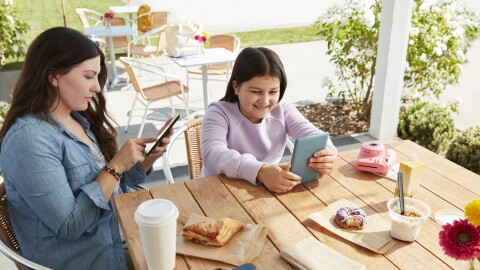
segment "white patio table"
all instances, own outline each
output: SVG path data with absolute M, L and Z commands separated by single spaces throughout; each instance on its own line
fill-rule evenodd
M 125 6 L 110 6 L 109 9 L 115 13 L 118 14 L 126 13 L 129 17 L 133 22 L 133 18 L 132 14 L 138 12 L 139 6 L 137 5 L 127 5 Z
M 118 14 L 125 13 L 135 13 L 138 11 L 139 7 L 138 5 L 132 5 L 128 6 L 129 5 L 125 6 L 110 6 L 109 9 L 113 11 L 115 13 L 120 13 Z
M 208 65 L 215 64 L 226 63 L 235 61 L 237 54 L 223 48 L 213 48 L 209 49 L 204 49 L 205 53 L 196 55 L 181 57 L 170 57 L 175 63 L 181 67 L 187 68 L 194 66 L 201 66 L 202 70 L 203 96 L 204 100 L 204 110 L 208 107 L 209 102 L 208 91 Z

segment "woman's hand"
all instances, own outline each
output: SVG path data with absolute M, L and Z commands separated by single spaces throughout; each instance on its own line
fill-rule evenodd
M 154 142 L 157 138 L 137 138 L 133 139 L 128 139 L 120 149 L 109 163 L 109 166 L 113 168 L 116 171 L 122 173 L 128 170 L 132 167 L 137 163 L 145 161 L 145 148 L 146 144 Z
M 309 159 L 309 161 L 308 166 L 322 174 L 329 174 L 333 172 L 333 163 L 337 156 L 335 152 L 330 149 L 326 148 L 322 150 L 315 153 L 312 158 Z
M 257 175 L 258 181 L 262 183 L 271 191 L 277 193 L 284 193 L 290 191 L 294 187 L 300 183 L 301 178 L 297 175 L 289 171 L 291 166 L 290 163 L 284 163 L 282 164 L 266 164 L 261 167 Z
M 174 131 L 171 129 L 169 133 L 162 139 L 161 144 L 155 148 L 147 158 L 148 159 L 152 158 L 155 160 L 162 156 L 165 153 L 167 144 L 170 142 L 170 138 Z M 159 132 L 157 135 L 161 133 L 163 131 L 159 131 Z
M 166 147 L 170 141 L 170 137 L 171 137 L 175 129 L 171 128 L 168 134 L 162 139 L 161 144 L 154 149 L 149 155 L 145 157 L 145 160 L 140 163 L 140 164 L 142 168 L 145 172 L 152 166 L 155 161 L 165 153 L 166 149 Z M 168 125 L 172 120 L 171 118 L 169 121 L 167 121 L 157 134 L 157 138 L 163 131 Z

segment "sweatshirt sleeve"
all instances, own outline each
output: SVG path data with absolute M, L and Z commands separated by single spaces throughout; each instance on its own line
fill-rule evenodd
M 296 107 L 288 103 L 282 103 L 284 113 L 285 121 L 287 129 L 287 135 L 295 139 L 315 134 L 324 133 L 324 132 L 316 127 L 302 115 Z M 330 138 L 329 137 L 327 144 L 327 148 L 328 148 L 338 154 L 337 150 Z
M 229 178 L 246 180 L 254 184 L 258 184 L 256 180 L 257 174 L 263 163 L 259 161 L 251 154 L 240 154 L 237 150 L 229 149 L 227 139 L 230 125 L 235 123 L 230 123 L 225 111 L 213 104 L 207 110 L 202 121 L 201 142 L 201 147 L 204 170 L 206 176 L 224 174 Z

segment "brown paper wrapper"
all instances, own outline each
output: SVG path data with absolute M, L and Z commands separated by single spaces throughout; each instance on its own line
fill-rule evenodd
M 259 255 L 263 248 L 268 231 L 262 224 L 246 224 L 243 229 L 234 235 L 225 245 L 221 247 L 201 245 L 189 240 L 185 240 L 181 235 L 182 229 L 179 236 L 177 236 L 176 251 L 179 254 L 196 257 L 208 259 L 225 262 L 237 266 L 251 261 Z M 192 214 L 187 221 L 185 225 L 186 226 L 206 220 L 210 220 L 210 218 L 194 214 Z
M 391 221 L 388 212 L 381 214 L 379 213 L 369 214 L 367 222 L 363 230 L 358 230 L 357 228 L 351 227 L 344 229 L 337 225 L 334 220 L 337 210 L 343 207 L 358 207 L 353 203 L 345 199 L 341 199 L 331 204 L 322 211 L 310 214 L 308 217 L 328 230 L 347 240 L 378 253 L 384 254 L 399 242 L 391 237 Z

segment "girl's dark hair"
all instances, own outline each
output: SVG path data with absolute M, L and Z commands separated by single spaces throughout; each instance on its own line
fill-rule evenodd
M 13 91 L 10 108 L 0 131 L 0 146 L 7 132 L 17 119 L 27 114 L 32 114 L 55 125 L 49 114 L 51 108 L 59 104 L 54 104 L 59 94 L 58 88 L 52 86 L 49 79 L 51 76 L 67 74 L 76 66 L 84 61 L 100 56 L 101 71 L 98 75 L 99 85 L 104 88 L 107 78 L 107 71 L 104 54 L 96 44 L 77 30 L 63 27 L 56 27 L 47 30 L 40 34 L 31 44 L 26 55 L 24 64 Z M 94 94 L 92 101 L 86 110 L 79 113 L 88 120 L 91 129 L 98 141 L 101 150 L 107 161 L 111 160 L 117 151 L 116 132 L 106 111 L 105 98 L 102 92 Z
M 233 80 L 240 86 L 244 82 L 248 81 L 255 77 L 269 76 L 278 78 L 280 82 L 280 94 L 279 101 L 282 99 L 287 85 L 287 79 L 283 65 L 278 55 L 273 51 L 267 48 L 261 47 L 247 47 L 240 52 L 235 61 L 230 80 L 229 80 L 225 95 L 220 101 L 234 102 L 238 102 L 238 97 L 235 93 L 233 86 Z

